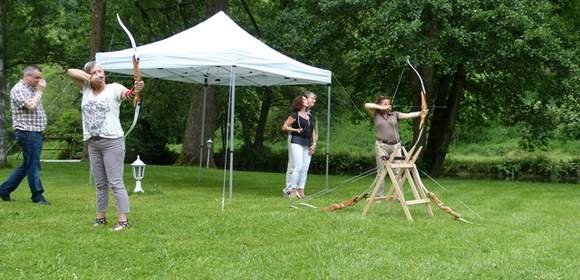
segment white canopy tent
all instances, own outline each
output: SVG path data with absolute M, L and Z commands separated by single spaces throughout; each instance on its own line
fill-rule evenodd
M 191 28 L 160 41 L 137 47 L 137 55 L 140 60 L 140 67 L 143 77 L 147 77 L 208 85 L 226 85 L 230 87 L 229 117 L 229 141 L 228 145 L 229 157 L 229 182 L 230 198 L 232 197 L 233 183 L 233 157 L 235 102 L 235 86 L 267 86 L 320 84 L 328 86 L 328 93 L 326 155 L 326 186 L 328 186 L 328 177 L 331 83 L 331 71 L 306 65 L 276 51 L 252 36 L 240 27 L 223 12 L 219 12 L 207 20 Z M 135 51 L 131 48 L 119 51 L 96 54 L 96 62 L 102 65 L 106 71 L 111 72 L 132 75 L 133 71 L 132 57 Z M 205 141 L 203 127 L 200 147 L 203 149 Z M 205 118 L 205 103 L 202 111 Z

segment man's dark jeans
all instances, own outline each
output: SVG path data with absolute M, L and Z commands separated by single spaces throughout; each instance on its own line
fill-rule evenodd
M 7 196 L 17 188 L 25 176 L 27 177 L 29 186 L 32 194 L 31 198 L 33 202 L 37 202 L 45 200 L 43 196 L 44 190 L 40 178 L 40 169 L 41 171 L 40 159 L 43 142 L 43 137 L 42 132 L 16 130 L 16 140 L 19 145 L 21 145 L 23 152 L 23 160 L 22 165 L 16 168 L 5 182 L 0 185 L 0 195 Z

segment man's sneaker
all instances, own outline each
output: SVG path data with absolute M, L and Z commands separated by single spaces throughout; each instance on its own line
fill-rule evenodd
M 32 202 L 37 204 L 40 205 L 50 205 L 50 201 L 49 203 L 46 199 L 42 199 L 42 200 Z
M 116 231 L 121 231 L 127 229 L 129 226 L 128 221 L 119 221 L 117 225 L 111 230 Z
M 14 201 L 10 196 L 11 195 L 0 195 L 0 199 L 3 201 L 9 202 Z
M 106 225 L 107 221 L 106 223 L 106 217 L 101 217 L 103 218 L 96 218 L 95 221 L 94 226 L 97 227 L 102 225 Z

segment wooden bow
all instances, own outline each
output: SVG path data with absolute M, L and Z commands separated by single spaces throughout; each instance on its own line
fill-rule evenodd
M 136 43 L 132 34 L 128 29 L 123 23 L 118 13 L 117 18 L 119 24 L 125 32 L 129 38 L 132 47 L 134 52 L 132 58 L 134 77 L 134 82 L 142 81 L 141 71 L 139 65 L 139 58 L 137 52 L 137 48 Z M 132 92 L 134 93 L 133 106 L 135 107 L 133 120 L 131 126 L 125 134 L 125 138 L 131 133 L 135 126 L 137 122 L 140 110 L 141 103 L 141 99 L 140 90 L 133 85 Z
M 421 76 L 414 66 L 413 66 L 410 61 L 408 57 L 406 60 L 407 63 L 412 69 L 417 76 L 420 82 L 421 86 L 421 108 L 422 112 L 427 111 L 428 111 L 427 94 L 423 80 Z M 414 150 L 418 144 L 423 134 L 425 126 L 425 122 L 427 115 L 428 114 L 421 113 L 420 117 L 419 128 L 420 130 L 417 138 L 416 141 L 411 149 Z
M 359 201 L 368 197 L 368 192 L 365 192 L 358 195 L 354 196 L 350 199 L 342 201 L 343 202 L 333 204 L 327 207 L 320 208 L 324 211 L 329 212 L 330 212 L 346 208 L 352 206 L 356 205 Z
M 472 224 L 471 223 L 471 222 L 461 217 L 461 214 L 460 214 L 450 207 L 445 205 L 439 198 L 438 196 L 433 193 L 429 191 L 427 191 L 426 196 L 442 210 L 453 217 L 454 218 L 452 219 Z

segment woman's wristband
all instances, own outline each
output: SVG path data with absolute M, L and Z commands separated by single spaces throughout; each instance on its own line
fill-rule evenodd
M 420 116 L 420 112 L 413 112 L 408 114 L 413 118 L 419 117 Z
M 134 97 L 133 90 L 134 89 L 130 89 L 126 91 L 124 95 L 125 95 L 125 99 L 132 99 Z

